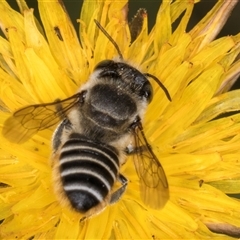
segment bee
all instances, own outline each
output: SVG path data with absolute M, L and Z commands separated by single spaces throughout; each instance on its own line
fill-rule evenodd
M 143 73 L 124 61 L 120 50 L 117 44 L 100 24 L 99 22 L 95 21 L 98 27 L 115 47 L 119 55 L 119 60 L 104 60 L 98 63 L 86 83 L 72 96 L 66 99 L 49 103 L 32 105 L 23 108 L 15 112 L 4 124 L 3 133 L 10 141 L 24 142 L 37 132 L 55 125 L 61 120 L 53 135 L 52 142 L 52 155 L 53 179 L 55 190 L 60 201 L 74 210 L 89 217 L 102 211 L 105 207 L 118 201 L 127 189 L 128 179 L 120 173 L 121 167 L 125 162 L 127 153 L 133 154 L 135 168 L 140 180 L 140 192 L 144 203 L 153 208 L 160 208 L 164 206 L 169 196 L 167 179 L 163 168 L 147 140 L 143 130 L 142 121 L 147 107 L 153 96 L 153 90 L 148 78 L 154 79 L 164 91 L 168 99 L 171 100 L 169 93 L 162 83 L 151 74 Z M 120 188 L 114 189 L 115 183 L 120 182 Z

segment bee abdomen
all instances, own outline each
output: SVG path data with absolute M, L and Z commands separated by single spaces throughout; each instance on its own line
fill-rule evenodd
M 118 152 L 112 147 L 96 143 L 79 134 L 72 134 L 69 139 L 62 147 L 59 160 L 60 162 L 60 172 L 63 188 L 70 203 L 74 209 L 80 212 L 85 212 L 102 202 L 109 193 L 117 177 L 119 170 Z

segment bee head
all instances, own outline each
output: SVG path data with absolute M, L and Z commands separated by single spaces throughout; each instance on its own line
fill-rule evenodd
M 117 51 L 119 56 L 120 61 L 119 62 L 111 60 L 104 60 L 97 64 L 94 70 L 100 70 L 101 77 L 109 77 L 117 79 L 122 79 L 125 83 L 128 83 L 129 89 L 143 100 L 147 101 L 149 104 L 151 101 L 153 96 L 153 92 L 152 87 L 150 83 L 147 78 L 148 77 L 152 78 L 157 84 L 161 87 L 169 101 L 171 101 L 171 97 L 167 89 L 161 82 L 158 78 L 151 74 L 147 73 L 141 73 L 135 68 L 123 62 L 123 56 L 119 47 L 112 37 L 108 33 L 95 18 L 94 20 L 97 26 L 113 45 Z
M 99 78 L 103 78 L 107 80 L 115 82 L 125 88 L 130 90 L 132 94 L 133 93 L 136 94 L 139 98 L 148 102 L 149 103 L 151 102 L 153 95 L 153 90 L 151 85 L 149 81 L 144 74 L 143 74 L 135 68 L 123 62 L 118 62 L 111 60 L 104 60 L 97 64 L 94 70 L 99 71 L 99 75 L 98 76 Z

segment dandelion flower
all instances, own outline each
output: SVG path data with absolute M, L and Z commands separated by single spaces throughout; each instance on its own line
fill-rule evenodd
M 53 190 L 51 175 L 51 167 L 49 163 L 52 129 L 48 129 L 39 132 L 21 144 L 10 142 L 1 135 L 0 158 L 0 236 L 4 239 L 22 238 L 49 239 L 59 238 L 70 239 L 193 239 L 228 237 L 213 232 L 221 232 L 234 236 L 234 231 L 239 232 L 240 201 L 226 195 L 240 193 L 240 114 L 235 112 L 240 109 L 239 100 L 240 90 L 228 92 L 229 88 L 240 74 L 240 62 L 236 59 L 240 50 L 240 35 L 228 36 L 214 40 L 237 1 L 218 1 L 212 10 L 190 31 L 185 31 L 194 6 L 194 1 L 163 1 L 157 15 L 156 23 L 149 34 L 147 27 L 147 13 L 143 11 L 141 28 L 133 34 L 133 29 L 127 24 L 127 1 L 109 1 L 85 0 L 79 21 L 80 27 L 79 38 L 72 25 L 61 1 L 54 0 L 50 1 L 38 0 L 41 24 L 35 18 L 33 12 L 24 1 L 18 1 L 20 13 L 12 9 L 5 0 L 0 2 L 0 26 L 6 38 L 0 37 L 0 87 L 1 95 L 0 130 L 2 130 L 5 120 L 16 110 L 27 105 L 51 102 L 71 96 L 88 78 L 94 67 L 99 61 L 116 57 L 116 49 L 95 25 L 94 19 L 98 20 L 117 43 L 122 52 L 124 59 L 136 65 L 144 72 L 150 73 L 160 79 L 171 93 L 172 103 L 168 101 L 161 89 L 153 82 L 154 98 L 148 109 L 144 122 L 144 131 L 165 170 L 169 184 L 170 199 L 162 210 L 148 208 L 141 200 L 138 185 L 139 180 L 130 157 L 120 172 L 129 179 L 127 191 L 117 203 L 108 207 L 100 214 L 81 222 L 81 215 L 59 204 Z M 176 31 L 172 31 L 171 24 L 182 15 Z M 220 115 L 232 111 L 230 116 Z

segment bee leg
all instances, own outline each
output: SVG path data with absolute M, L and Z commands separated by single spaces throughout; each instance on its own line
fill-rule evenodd
M 122 185 L 120 188 L 111 194 L 110 203 L 110 204 L 114 204 L 115 203 L 119 200 L 125 191 L 128 183 L 128 181 L 121 173 L 118 178 L 118 181 L 120 181 Z
M 132 155 L 135 154 L 142 153 L 148 150 L 147 146 L 146 145 L 135 147 L 134 147 L 131 145 L 130 145 L 125 149 L 125 153 L 128 155 Z
M 106 199 L 97 206 L 91 209 L 86 213 L 85 212 L 85 216 L 80 219 L 80 222 L 82 222 L 91 217 L 98 214 L 103 211 L 108 204 L 113 204 L 117 202 L 121 197 L 125 191 L 128 183 L 128 180 L 121 174 L 119 174 L 118 179 L 118 180 L 122 185 L 121 187 L 114 192 Z

